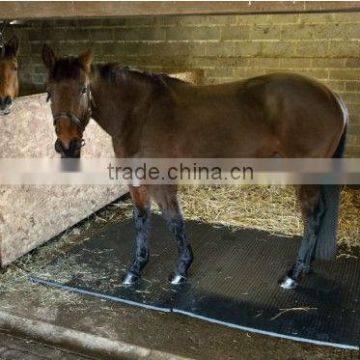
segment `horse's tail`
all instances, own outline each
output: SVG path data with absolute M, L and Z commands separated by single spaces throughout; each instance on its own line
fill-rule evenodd
M 320 259 L 330 259 L 335 256 L 337 248 L 337 230 L 339 206 L 340 194 L 340 185 L 325 185 L 320 185 L 320 197 L 321 197 L 319 206 L 324 207 L 320 211 L 324 212 L 320 225 L 317 242 L 315 253 L 315 258 Z M 344 155 L 346 140 L 346 135 L 348 119 L 348 112 L 346 107 L 340 97 L 336 96 L 343 114 L 345 126 L 338 145 L 332 157 L 335 158 L 342 158 Z

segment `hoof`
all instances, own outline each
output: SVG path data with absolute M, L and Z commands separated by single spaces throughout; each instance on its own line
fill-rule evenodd
M 124 277 L 122 283 L 124 285 L 129 286 L 134 284 L 139 280 L 139 276 L 131 272 L 128 272 Z
M 180 274 L 172 274 L 169 278 L 169 280 L 172 285 L 177 285 L 182 284 L 187 281 L 187 277 Z
M 293 279 L 288 276 L 285 276 L 280 283 L 280 287 L 287 290 L 291 289 L 295 289 L 297 287 L 298 283 Z

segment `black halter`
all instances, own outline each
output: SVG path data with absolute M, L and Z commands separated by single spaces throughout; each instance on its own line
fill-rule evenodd
M 64 117 L 68 118 L 74 125 L 78 127 L 81 132 L 83 132 L 92 114 L 92 108 L 94 107 L 94 103 L 91 92 L 90 87 L 89 85 L 87 88 L 87 92 L 88 108 L 86 113 L 84 117 L 84 119 L 80 120 L 76 115 L 71 112 L 59 112 L 53 115 L 53 124 L 55 127 L 60 120 L 60 119 Z M 82 145 L 85 145 L 85 141 L 83 139 Z M 49 101 L 49 97 L 48 95 L 47 101 Z
M 71 122 L 75 125 L 80 129 L 84 129 L 82 128 L 84 127 L 82 122 L 76 115 L 71 112 L 58 112 L 60 113 L 56 113 L 53 117 L 53 124 L 55 127 L 62 117 L 66 117 L 71 120 Z

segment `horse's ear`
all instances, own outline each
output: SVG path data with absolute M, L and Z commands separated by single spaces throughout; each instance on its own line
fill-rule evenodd
M 90 50 L 88 50 L 79 56 L 80 63 L 81 63 L 83 68 L 85 71 L 85 72 L 89 73 L 91 68 L 91 64 L 93 59 L 93 55 L 92 50 L 88 49 Z
M 18 55 L 19 45 L 19 39 L 15 34 L 5 45 L 5 56 L 11 57 L 12 56 L 16 57 Z
M 54 52 L 53 50 L 49 45 L 45 44 L 44 44 L 42 52 L 42 58 L 44 63 L 46 67 L 50 70 L 54 67 L 56 61 L 56 57 Z

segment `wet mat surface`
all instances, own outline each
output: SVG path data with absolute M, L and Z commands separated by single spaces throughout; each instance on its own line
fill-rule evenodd
M 291 265 L 295 258 L 299 239 L 286 237 L 274 236 L 262 231 L 252 230 L 233 230 L 226 227 L 187 221 L 187 232 L 194 249 L 195 260 L 191 268 L 189 281 L 179 287 L 169 285 L 166 280 L 174 267 L 176 256 L 175 242 L 167 232 L 163 220 L 153 215 L 150 261 L 139 284 L 130 288 L 121 285 L 121 280 L 131 260 L 134 233 L 131 219 L 109 227 L 32 276 L 32 281 L 121 302 L 163 311 L 172 311 L 246 330 L 303 341 L 353 348 L 358 348 L 360 339 L 360 263 L 358 259 L 341 257 L 333 261 L 314 262 L 314 270 L 296 290 L 283 290 L 277 285 L 277 281 Z

